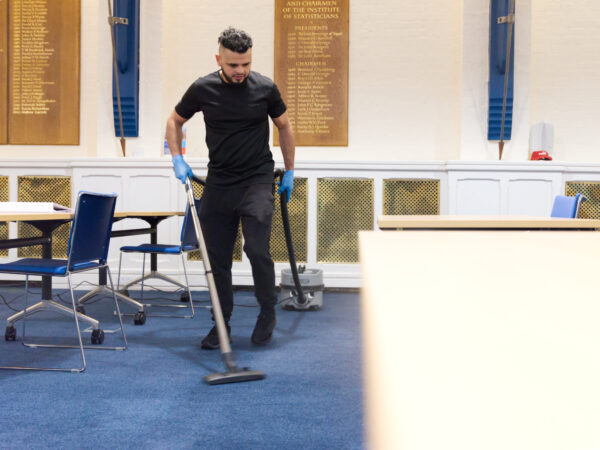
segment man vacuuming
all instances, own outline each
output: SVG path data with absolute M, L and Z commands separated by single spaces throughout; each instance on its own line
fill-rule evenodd
M 219 47 L 216 62 L 221 69 L 196 80 L 187 90 L 167 120 L 167 138 L 176 177 L 184 183 L 193 173 L 181 154 L 182 130 L 183 124 L 199 111 L 203 112 L 206 130 L 206 142 L 209 152 L 208 173 L 200 207 L 199 218 L 204 236 L 222 310 L 229 337 L 231 332 L 229 322 L 233 308 L 232 263 L 234 246 L 240 220 L 244 239 L 244 250 L 251 263 L 255 295 L 260 306 L 260 312 L 250 340 L 256 345 L 267 345 L 271 340 L 276 322 L 275 307 L 277 300 L 274 265 L 270 252 L 270 237 L 274 203 L 274 186 L 273 181 L 274 163 L 269 146 L 269 116 L 278 129 L 285 170 L 277 192 L 286 194 L 289 201 L 293 186 L 295 144 L 293 132 L 284 103 L 277 87 L 269 78 L 251 70 L 252 56 L 252 39 L 245 31 L 228 27 L 218 38 Z M 200 345 L 206 349 L 219 349 L 218 330 L 214 325 Z

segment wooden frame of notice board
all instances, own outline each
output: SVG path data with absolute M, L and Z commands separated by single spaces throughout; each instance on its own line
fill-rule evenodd
M 80 138 L 80 57 L 81 11 L 80 0 L 0 0 L 0 78 L 0 107 L 0 144 L 27 145 L 78 145 Z
M 348 83 L 349 61 L 349 0 L 324 0 L 319 2 L 300 0 L 275 0 L 275 12 L 274 79 L 288 108 L 288 115 L 293 126 L 297 146 L 348 146 Z M 279 136 L 275 129 L 274 144 L 279 146 Z
M 7 0 L 0 0 L 0 144 L 8 144 L 8 132 L 7 128 L 8 120 L 8 60 L 8 5 Z

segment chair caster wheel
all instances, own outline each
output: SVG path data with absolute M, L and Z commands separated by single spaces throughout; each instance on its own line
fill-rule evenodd
M 76 311 L 81 314 L 86 315 L 84 306 L 76 306 Z
M 129 293 L 128 289 L 123 289 L 118 292 L 123 295 L 128 297 L 130 296 Z
M 184 303 L 189 303 L 190 299 L 189 293 L 190 292 L 186 291 L 182 293 L 180 297 L 180 301 Z
M 95 345 L 99 345 L 103 343 L 104 341 L 104 334 L 103 330 L 99 329 L 95 329 L 92 331 L 91 338 L 91 343 Z
M 15 341 L 16 339 L 16 328 L 13 326 L 7 326 L 5 332 L 5 340 L 8 341 Z
M 146 321 L 146 316 L 145 312 L 141 311 L 143 312 L 137 312 L 134 316 L 134 325 L 144 325 Z

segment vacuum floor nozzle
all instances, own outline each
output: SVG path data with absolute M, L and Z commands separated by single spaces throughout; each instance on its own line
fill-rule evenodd
M 205 376 L 204 379 L 205 382 L 210 385 L 227 384 L 231 383 L 253 381 L 257 380 L 261 380 L 265 378 L 265 374 L 259 371 L 250 370 L 246 368 L 241 369 L 241 370 L 219 373 L 210 374 Z

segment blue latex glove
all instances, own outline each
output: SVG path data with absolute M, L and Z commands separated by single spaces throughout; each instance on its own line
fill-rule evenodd
M 287 194 L 287 202 L 291 201 L 290 200 L 293 187 L 293 180 L 294 170 L 286 170 L 279 184 L 279 189 L 277 193 L 280 194 L 285 191 Z
M 193 173 L 191 168 L 189 166 L 184 160 L 182 155 L 176 155 L 172 157 L 172 161 L 174 168 L 175 176 L 185 185 L 187 177 L 191 178 L 193 177 Z

